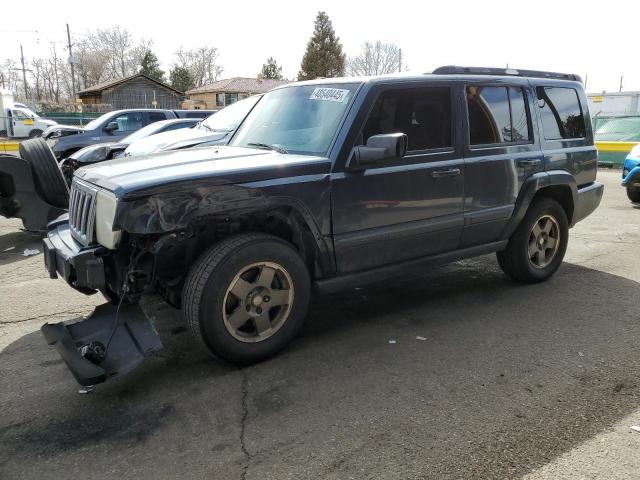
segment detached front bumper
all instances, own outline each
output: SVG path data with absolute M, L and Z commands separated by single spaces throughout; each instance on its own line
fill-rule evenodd
M 603 184 L 599 182 L 595 182 L 577 190 L 576 204 L 574 206 L 574 212 L 572 221 L 572 225 L 582 220 L 592 213 L 599 205 L 602 199 L 604 188 Z
M 118 306 L 107 304 L 97 307 L 91 316 L 82 320 L 43 325 L 41 330 L 48 344 L 54 346 L 79 384 L 89 386 L 105 381 L 113 375 L 126 373 L 137 367 L 149 354 L 162 348 L 162 343 L 152 324 L 138 305 L 129 303 L 125 300 Z M 43 240 L 45 266 L 51 278 L 62 277 L 75 289 L 87 294 L 91 294 L 105 287 L 105 278 L 104 257 L 109 251 L 103 247 L 84 247 L 74 240 L 71 234 L 68 222 L 68 214 L 49 224 L 48 236 Z
M 43 239 L 43 249 L 45 265 L 50 277 L 54 279 L 60 276 L 72 287 L 86 294 L 91 294 L 105 287 L 106 282 L 103 256 L 108 252 L 103 246 L 91 247 L 84 247 L 74 240 L 71 234 L 67 214 L 49 224 L 49 229 L 47 237 Z
M 54 346 L 78 383 L 83 386 L 90 386 L 100 383 L 117 374 L 125 374 L 136 368 L 149 354 L 162 348 L 162 343 L 151 322 L 146 317 L 139 305 L 127 303 L 119 307 L 109 304 L 98 306 L 89 318 L 73 323 L 44 324 L 41 330 L 48 344 Z

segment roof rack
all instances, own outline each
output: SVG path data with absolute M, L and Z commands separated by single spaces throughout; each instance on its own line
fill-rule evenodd
M 568 80 L 582 82 L 581 76 L 574 74 L 569 74 L 554 72 L 505 68 L 477 67 L 467 67 L 450 65 L 436 68 L 432 73 L 434 74 L 469 75 L 500 75 L 526 77 L 533 77 Z

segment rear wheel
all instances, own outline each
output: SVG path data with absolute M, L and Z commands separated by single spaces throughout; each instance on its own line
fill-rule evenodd
M 254 363 L 272 356 L 292 340 L 302 325 L 307 309 L 310 293 L 310 281 L 308 272 L 302 259 L 294 248 L 279 238 L 264 234 L 244 234 L 222 241 L 204 253 L 195 263 L 186 279 L 183 298 L 183 310 L 191 332 L 202 341 L 210 352 L 233 363 L 244 364 Z
M 566 251 L 568 240 L 568 222 L 566 212 L 558 202 L 549 198 L 541 197 L 530 206 L 525 217 L 511 238 L 505 250 L 497 253 L 498 262 L 503 271 L 514 280 L 527 283 L 540 282 L 546 280 L 554 274 L 561 264 Z
M 640 188 L 637 187 L 627 186 L 626 191 L 627 189 L 627 195 L 630 201 L 636 203 L 640 203 Z
M 45 141 L 41 138 L 30 139 L 20 143 L 19 150 L 21 157 L 30 164 L 33 174 L 35 186 L 42 198 L 50 204 L 57 207 L 64 208 L 68 208 L 69 196 L 68 189 L 63 174 L 53 153 Z

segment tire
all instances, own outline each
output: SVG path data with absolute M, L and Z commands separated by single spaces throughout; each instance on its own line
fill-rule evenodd
M 640 188 L 628 186 L 626 189 L 629 200 L 634 203 L 640 203 Z
M 30 164 L 33 174 L 35 186 L 42 198 L 50 204 L 57 207 L 68 209 L 69 197 L 69 192 L 63 174 L 53 153 L 43 138 L 36 138 L 34 139 L 26 140 L 20 143 L 19 151 L 22 158 Z
M 40 136 L 42 135 L 43 131 L 38 129 L 34 129 L 29 132 L 29 139 L 41 137 Z
M 210 353 L 235 364 L 246 365 L 261 361 L 274 355 L 286 346 L 300 330 L 307 312 L 310 294 L 310 277 L 305 264 L 296 250 L 279 238 L 268 234 L 253 233 L 229 237 L 203 253 L 193 265 L 186 278 L 182 300 L 182 307 L 190 332 L 203 343 Z
M 524 218 L 510 239 L 505 250 L 497 253 L 498 262 L 503 272 L 516 281 L 524 283 L 535 283 L 544 281 L 551 277 L 560 266 L 564 257 L 568 242 L 568 220 L 564 208 L 555 200 L 541 196 L 529 208 Z

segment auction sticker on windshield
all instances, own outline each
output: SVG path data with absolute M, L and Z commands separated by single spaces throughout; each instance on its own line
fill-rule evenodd
M 312 93 L 309 99 L 316 100 L 320 100 L 337 102 L 341 103 L 345 100 L 350 90 L 343 89 L 331 88 L 324 88 L 316 88 Z

